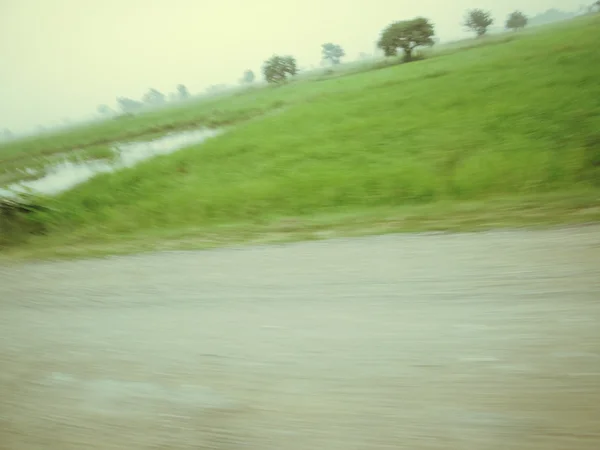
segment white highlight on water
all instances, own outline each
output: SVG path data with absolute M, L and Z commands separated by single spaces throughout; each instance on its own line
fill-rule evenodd
M 94 161 L 80 161 L 76 162 L 65 160 L 59 163 L 44 168 L 45 175 L 37 179 L 14 183 L 5 188 L 0 188 L 0 197 L 14 197 L 21 193 L 33 193 L 49 195 L 54 195 L 67 190 L 101 173 L 112 172 L 120 169 L 134 166 L 140 162 L 158 155 L 171 153 L 191 145 L 199 143 L 221 133 L 217 130 L 202 129 L 175 133 L 150 141 L 124 143 L 115 145 L 113 149 L 117 157 L 111 162 L 98 160 Z M 26 173 L 32 174 L 37 173 L 32 169 L 26 169 Z

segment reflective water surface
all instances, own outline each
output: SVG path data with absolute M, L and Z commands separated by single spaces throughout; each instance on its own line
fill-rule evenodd
M 114 161 L 98 160 L 85 160 L 77 161 L 65 160 L 53 165 L 44 168 L 44 174 L 38 178 L 14 183 L 4 188 L 0 188 L 0 197 L 12 197 L 19 193 L 31 192 L 48 195 L 53 195 L 72 188 L 100 173 L 112 172 L 127 167 L 131 167 L 142 161 L 161 154 L 166 154 L 203 141 L 218 134 L 218 130 L 201 129 L 174 133 L 149 141 L 133 142 L 118 144 L 114 147 L 115 157 Z M 25 173 L 31 176 L 37 172 L 32 169 L 25 169 Z

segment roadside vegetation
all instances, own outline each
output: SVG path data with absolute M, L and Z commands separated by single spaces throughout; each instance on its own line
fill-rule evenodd
M 108 142 L 191 127 L 231 127 L 226 133 L 203 144 L 149 160 L 133 168 L 99 176 L 54 198 L 36 198 L 37 203 L 49 209 L 18 215 L 18 221 L 4 222 L 0 246 L 26 252 L 44 249 L 52 255 L 79 246 L 110 248 L 120 242 L 128 250 L 191 247 L 259 239 L 270 233 L 306 238 L 326 229 L 357 233 L 428 229 L 471 229 L 507 225 L 590 222 L 600 220 L 600 54 L 596 48 L 600 37 L 600 16 L 594 15 L 536 31 L 485 38 L 486 11 L 481 11 L 480 24 L 473 22 L 476 42 L 440 51 L 423 60 L 433 42 L 433 26 L 425 19 L 393 23 L 381 34 L 380 47 L 392 58 L 326 76 L 295 78 L 293 57 L 275 55 L 264 66 L 271 73 L 274 88 L 249 88 L 239 93 L 110 121 L 103 124 L 37 140 L 22 141 L 0 148 L 2 164 L 20 157 L 103 145 Z M 522 17 L 513 13 L 506 28 L 522 29 Z M 333 43 L 322 48 L 335 60 L 343 56 Z

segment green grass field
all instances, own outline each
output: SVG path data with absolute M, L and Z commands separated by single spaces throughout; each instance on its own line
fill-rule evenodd
M 39 140 L 31 140 L 0 148 L 3 163 L 40 154 L 98 145 L 124 138 L 201 125 L 230 127 L 226 133 L 201 145 L 150 160 L 132 169 L 101 175 L 55 198 L 39 200 L 55 211 L 30 215 L 7 227 L 0 244 L 30 254 L 41 248 L 45 254 L 60 254 L 76 247 L 133 251 L 150 248 L 176 248 L 259 240 L 262 235 L 290 232 L 292 238 L 316 237 L 328 229 L 344 234 L 427 229 L 477 229 L 484 227 L 588 222 L 600 220 L 600 51 L 600 17 L 593 16 L 519 35 L 504 36 L 474 45 L 432 55 L 423 61 L 366 71 L 352 70 L 342 76 L 308 78 L 281 87 L 258 89 L 124 119 Z

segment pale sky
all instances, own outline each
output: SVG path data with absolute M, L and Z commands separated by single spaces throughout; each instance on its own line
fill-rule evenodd
M 477 7 L 490 10 L 501 25 L 510 11 L 519 9 L 531 15 L 553 8 L 576 11 L 583 0 L 198 0 L 0 0 L 0 129 L 26 130 L 39 124 L 48 125 L 94 113 L 97 104 L 106 103 L 114 107 L 117 95 L 139 99 L 150 86 L 166 93 L 173 91 L 177 83 L 183 83 L 195 94 L 211 84 L 236 82 L 248 67 L 259 73 L 263 61 L 274 53 L 293 54 L 301 67 L 319 63 L 321 44 L 329 41 L 343 45 L 349 60 L 356 58 L 360 52 L 372 52 L 381 30 L 392 21 L 424 16 L 434 21 L 437 36 L 443 40 L 455 39 L 467 36 L 460 25 L 466 9 Z

